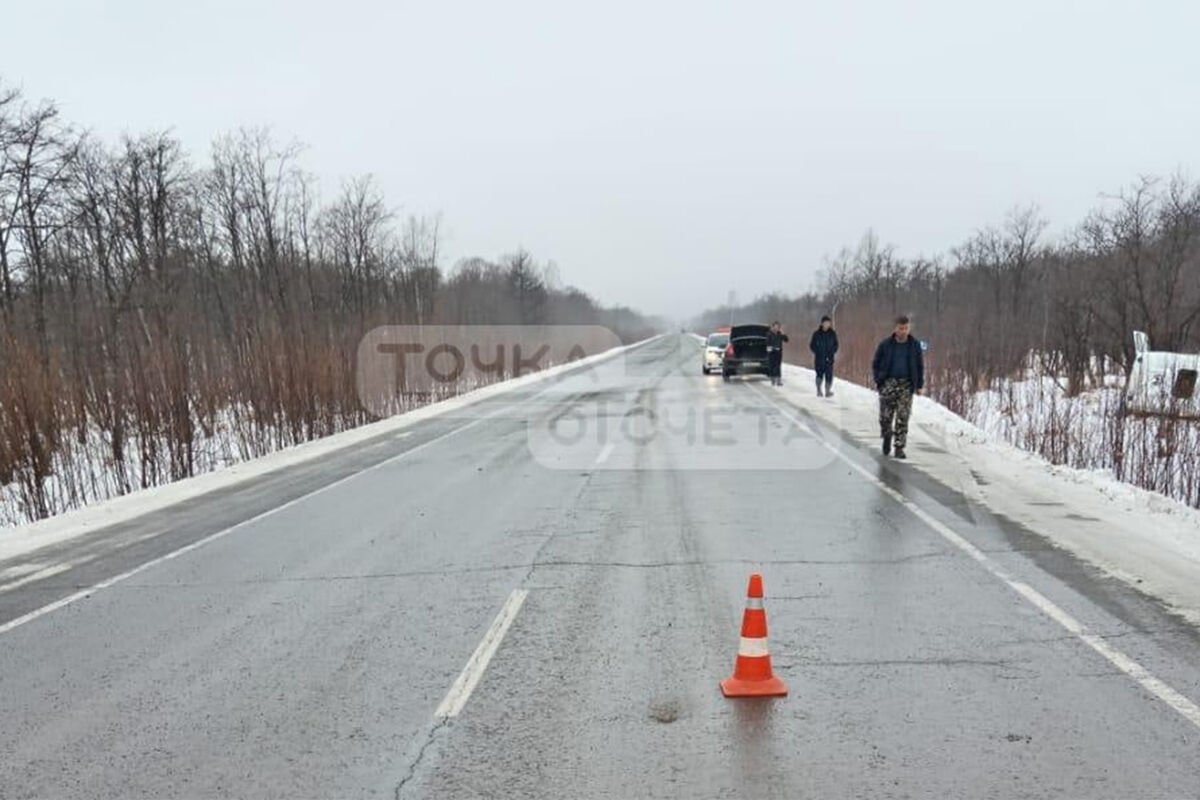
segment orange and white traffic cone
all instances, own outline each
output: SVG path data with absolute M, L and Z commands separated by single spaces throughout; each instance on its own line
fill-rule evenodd
M 763 587 L 761 574 L 755 573 L 750 577 L 738 651 L 733 676 L 719 683 L 725 697 L 786 696 L 788 692 L 786 685 L 778 678 L 773 675 L 767 640 L 767 626 L 765 610 L 763 604 Z

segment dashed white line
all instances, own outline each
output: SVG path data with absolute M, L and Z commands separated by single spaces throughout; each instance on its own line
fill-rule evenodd
M 509 596 L 491 625 L 464 668 L 435 712 L 435 719 L 447 719 L 455 717 L 460 713 L 477 685 L 524 602 L 528 594 L 527 590 L 515 589 Z
M 1066 611 L 1032 587 L 1015 579 L 984 553 L 952 529 L 935 518 L 900 492 L 894 489 L 818 435 L 817 440 L 837 457 L 864 478 L 893 499 L 949 542 L 970 557 L 1024 599 L 1097 653 L 1195 726 L 1200 729 L 1200 706 L 1161 680 L 1135 660 L 1113 646 L 1102 637 L 1088 631 L 1085 626 Z M 804 429 L 810 428 L 788 409 L 758 389 L 753 389 L 792 423 Z

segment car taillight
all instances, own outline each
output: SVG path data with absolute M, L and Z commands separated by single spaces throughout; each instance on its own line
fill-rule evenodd
M 728 344 L 724 352 L 725 357 L 734 357 L 734 349 L 732 344 Z

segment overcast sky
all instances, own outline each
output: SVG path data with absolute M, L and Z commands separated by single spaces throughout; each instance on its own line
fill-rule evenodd
M 1080 218 L 1098 199 L 1146 173 L 1200 172 L 1200 2 L 1063 2 L 1054 0 L 822 2 L 488 2 L 365 0 L 261 2 L 38 0 L 4 7 L 0 76 L 32 97 L 57 99 L 67 118 L 107 137 L 169 127 L 199 159 L 215 135 L 241 125 L 266 125 L 309 146 L 303 162 L 333 193 L 343 177 L 373 172 L 398 211 L 444 214 L 446 266 L 465 255 L 497 256 L 523 245 L 539 259 L 557 261 L 563 278 L 603 300 L 681 317 L 722 302 L 731 287 L 744 299 L 769 290 L 797 292 L 812 288 L 825 256 L 856 242 L 869 225 L 906 255 L 939 252 L 1017 204 L 1038 203 L 1060 231 Z

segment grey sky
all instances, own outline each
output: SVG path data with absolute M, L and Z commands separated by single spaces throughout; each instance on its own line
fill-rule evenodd
M 335 191 L 342 176 L 374 172 L 393 205 L 406 212 L 445 214 L 447 265 L 463 255 L 495 256 L 524 244 L 538 259 L 558 261 L 563 278 L 603 299 L 680 317 L 719 303 L 731 286 L 745 299 L 767 290 L 800 291 L 811 287 L 824 255 L 855 242 L 869 225 L 910 256 L 951 245 L 1019 203 L 1037 202 L 1059 229 L 1078 220 L 1103 192 L 1114 191 L 1143 173 L 1195 172 L 1200 159 L 1198 2 L 929 1 L 796 3 L 499 2 L 224 2 L 143 0 L 43 0 L 6 6 L 0 76 L 34 96 L 57 99 L 68 118 L 106 135 L 170 127 L 199 158 L 215 135 L 238 126 L 264 124 L 310 145 L 303 162 Z

